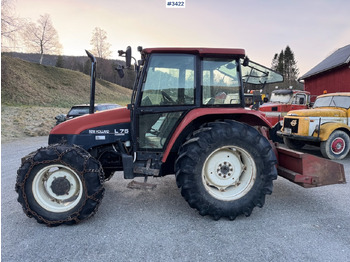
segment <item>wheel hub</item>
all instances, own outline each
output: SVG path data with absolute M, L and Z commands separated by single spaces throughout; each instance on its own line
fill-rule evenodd
M 66 166 L 58 164 L 47 166 L 39 170 L 33 181 L 32 188 L 33 194 L 35 199 L 41 207 L 51 212 L 59 213 L 61 212 L 65 212 L 73 208 L 78 204 L 82 197 L 83 187 L 82 181 L 80 179 L 78 174 L 73 170 Z
M 345 142 L 344 140 L 340 138 L 336 138 L 332 143 L 331 147 L 333 152 L 336 154 L 340 154 L 344 150 L 345 146 Z
M 223 164 L 219 164 L 218 168 L 217 169 L 217 175 L 222 178 L 228 178 L 232 176 L 234 169 L 231 163 L 225 162 Z
M 218 199 L 229 201 L 239 198 L 248 192 L 253 185 L 255 180 L 256 172 L 255 164 L 253 159 L 248 152 L 241 148 L 233 146 L 226 146 L 217 149 L 208 156 L 204 163 L 202 171 L 202 177 L 205 188 L 211 195 Z
M 69 194 L 69 191 L 71 187 L 70 182 L 65 178 L 67 177 L 61 177 L 54 179 L 51 185 L 52 192 L 58 196 L 67 195 Z
M 225 191 L 229 187 L 239 184 L 239 180 L 243 170 L 244 170 L 244 166 L 241 161 L 239 153 L 237 151 L 230 149 L 225 149 L 217 152 L 213 154 L 210 158 L 207 163 L 207 172 L 205 177 L 208 185 L 212 187 L 216 188 L 220 191 Z

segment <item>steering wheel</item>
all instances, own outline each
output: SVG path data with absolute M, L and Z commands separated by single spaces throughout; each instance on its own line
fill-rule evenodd
M 166 92 L 162 91 L 161 92 L 161 93 L 165 101 L 165 102 L 170 103 L 175 103 L 175 102 Z

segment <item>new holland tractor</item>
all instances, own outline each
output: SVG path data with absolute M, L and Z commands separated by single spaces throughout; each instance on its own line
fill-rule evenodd
M 87 52 L 92 62 L 91 81 L 90 114 L 66 121 L 54 127 L 50 133 L 47 146 L 25 156 L 17 173 L 16 192 L 25 214 L 46 225 L 75 224 L 89 217 L 95 213 L 104 195 L 104 182 L 110 179 L 116 171 L 123 171 L 125 180 L 137 177 L 159 177 L 174 174 L 182 195 L 191 207 L 197 209 L 202 216 L 209 215 L 216 220 L 223 217 L 233 220 L 240 215 L 249 216 L 254 207 L 264 205 L 266 195 L 272 193 L 273 183 L 278 174 L 304 187 L 311 187 L 345 182 L 343 165 L 323 159 L 278 147 L 267 138 L 271 124 L 260 112 L 244 107 L 244 83 L 262 84 L 278 82 L 284 80 L 281 75 L 248 59 L 243 49 L 201 48 L 137 48 L 141 53 L 141 61 L 135 62 L 136 78 L 130 104 L 125 107 L 94 113 L 96 59 L 91 53 Z M 132 58 L 130 46 L 124 51 L 119 51 L 120 55 L 126 58 L 126 67 L 130 67 Z M 322 165 L 327 161 L 327 168 L 315 168 L 314 162 Z M 120 66 L 118 71 L 122 77 L 124 68 Z

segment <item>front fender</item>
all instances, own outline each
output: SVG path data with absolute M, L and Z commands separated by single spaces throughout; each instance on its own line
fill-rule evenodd
M 328 140 L 329 136 L 336 130 L 340 129 L 347 130 L 350 134 L 350 127 L 347 125 L 343 123 L 324 123 L 326 124 L 322 124 L 320 128 L 320 132 L 319 137 L 320 137 L 320 141 L 324 141 Z M 315 130 L 314 136 L 317 136 L 317 130 Z

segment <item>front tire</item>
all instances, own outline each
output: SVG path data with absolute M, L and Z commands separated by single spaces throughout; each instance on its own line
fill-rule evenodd
M 231 121 L 210 123 L 195 131 L 192 137 L 181 147 L 179 156 L 176 162 L 176 179 L 178 187 L 181 188 L 181 193 L 191 207 L 197 209 L 201 215 L 210 215 L 216 220 L 222 217 L 226 217 L 232 220 L 242 214 L 249 216 L 255 206 L 263 207 L 265 200 L 265 195 L 272 193 L 273 184 L 272 181 L 277 178 L 276 163 L 276 158 L 272 150 L 270 143 L 254 128 L 239 122 Z
M 24 158 L 21 166 L 18 171 L 16 186 L 16 190 L 18 194 L 18 200 L 27 216 L 35 218 L 39 223 L 43 223 L 49 226 L 57 226 L 61 224 L 75 224 L 93 215 L 96 211 L 103 197 L 104 190 L 103 185 L 103 171 L 100 163 L 96 160 L 86 151 L 80 147 L 67 145 L 54 145 L 42 148 Z
M 343 159 L 348 155 L 350 148 L 350 139 L 348 134 L 343 131 L 339 130 L 336 130 L 338 131 L 334 131 L 329 137 L 327 141 L 321 142 L 320 147 L 322 155 L 326 158 L 334 160 L 339 160 Z

